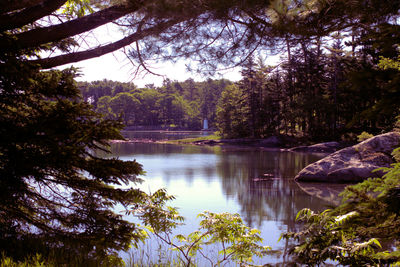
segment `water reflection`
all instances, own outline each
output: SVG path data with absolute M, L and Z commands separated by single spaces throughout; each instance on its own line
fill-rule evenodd
M 146 155 L 156 155 L 156 154 L 165 156 L 169 154 L 217 154 L 221 152 L 221 147 L 215 146 L 214 147 L 208 146 L 198 146 L 188 145 L 184 146 L 168 144 L 152 143 L 128 143 L 123 142 L 112 144 L 112 155 L 121 157 L 125 156 Z
M 266 244 L 270 245 L 275 249 L 283 249 L 286 244 L 276 243 L 282 232 L 296 230 L 295 218 L 298 211 L 304 208 L 310 208 L 314 210 L 322 210 L 328 206 L 329 202 L 307 193 L 294 182 L 293 177 L 305 166 L 321 158 L 321 155 L 315 155 L 302 153 L 282 152 L 277 150 L 265 151 L 261 150 L 227 147 L 186 146 L 150 143 L 117 143 L 112 145 L 113 156 L 128 160 L 136 159 L 142 165 L 147 174 L 144 178 L 146 182 L 142 187 L 146 190 L 154 191 L 162 187 L 167 188 L 168 192 L 177 196 L 174 206 L 178 206 L 182 215 L 186 217 L 187 228 L 183 231 L 189 232 L 194 231 L 197 226 L 196 215 L 205 210 L 216 212 L 238 212 L 249 226 L 261 229 Z M 276 262 L 283 259 L 275 259 Z
M 274 151 L 261 151 L 231 151 L 220 156 L 217 165 L 217 169 L 225 195 L 235 197 L 240 204 L 242 215 L 248 224 L 259 229 L 264 221 L 279 221 L 288 226 L 288 230 L 294 230 L 294 219 L 298 211 L 303 208 L 308 207 L 320 210 L 325 203 L 321 203 L 321 201 L 304 193 L 293 180 L 293 177 L 305 166 L 319 159 L 319 157 L 311 154 L 305 154 Z
M 318 183 L 298 183 L 298 186 L 305 192 L 310 195 L 314 196 L 327 202 L 335 206 L 339 205 L 341 201 L 341 198 L 337 196 L 344 190 L 347 185 L 348 184 L 340 184 Z

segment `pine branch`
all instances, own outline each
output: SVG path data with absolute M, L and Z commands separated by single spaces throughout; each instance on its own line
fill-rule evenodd
M 22 10 L 18 12 L 4 14 L 0 15 L 0 31 L 9 30 L 21 27 L 27 24 L 32 23 L 37 20 L 50 14 L 58 9 L 68 1 L 65 0 L 48 0 L 35 6 L 30 7 Z
M 92 49 L 84 51 L 66 54 L 49 58 L 34 60 L 30 61 L 35 64 L 40 64 L 43 69 L 47 69 L 58 66 L 70 63 L 78 62 L 84 60 L 101 56 L 108 53 L 113 52 L 117 50 L 133 43 L 144 38 L 145 37 L 151 35 L 156 35 L 164 31 L 170 27 L 178 23 L 184 19 L 174 19 L 161 24 L 160 24 L 130 35 L 118 41 Z
M 17 1 L 13 0 L 9 0 L 5 1 L 2 1 L 2 2 L 0 6 L 0 14 L 5 14 L 5 13 L 14 11 L 26 8 L 29 8 L 40 4 L 44 1 L 42 0 L 21 0 Z
M 30 48 L 34 48 L 40 45 L 52 42 L 56 42 L 66 38 L 74 36 L 81 33 L 89 31 L 107 23 L 111 22 L 140 9 L 140 3 L 135 3 L 137 4 L 128 6 L 124 5 L 115 5 L 89 15 L 59 24 L 47 27 L 34 29 L 29 31 L 14 35 L 16 40 L 14 43 L 4 39 L 0 41 L 0 49 L 3 51 L 18 50 Z

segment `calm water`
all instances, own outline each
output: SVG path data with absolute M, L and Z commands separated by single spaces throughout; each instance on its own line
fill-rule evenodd
M 227 147 L 187 146 L 150 143 L 117 143 L 112 146 L 113 155 L 125 160 L 135 159 L 143 165 L 146 175 L 142 177 L 146 181 L 138 187 L 149 193 L 161 188 L 166 188 L 169 194 L 176 196 L 176 200 L 170 206 L 179 207 L 180 212 L 186 219 L 186 225 L 178 231 L 188 233 L 196 230 L 198 221 L 196 217 L 198 213 L 205 211 L 239 213 L 247 224 L 262 231 L 263 245 L 267 245 L 283 250 L 285 246 L 285 241 L 277 242 L 282 232 L 295 230 L 297 226 L 294 222 L 297 212 L 303 208 L 310 208 L 314 210 L 321 210 L 327 207 L 330 203 L 307 193 L 303 189 L 322 195 L 320 188 L 308 185 L 301 187 L 293 181 L 293 177 L 305 166 L 320 159 L 323 155 L 287 152 L 282 152 L 275 150 L 266 151 L 254 149 Z M 274 263 L 283 261 L 282 256 L 270 256 L 264 259 L 262 263 Z M 259 181 L 264 174 L 270 175 L 274 178 L 269 181 Z M 132 138 L 135 133 L 124 133 Z

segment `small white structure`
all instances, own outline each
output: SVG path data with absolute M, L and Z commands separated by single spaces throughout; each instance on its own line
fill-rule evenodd
M 203 130 L 208 130 L 208 121 L 209 120 L 205 119 L 203 121 Z

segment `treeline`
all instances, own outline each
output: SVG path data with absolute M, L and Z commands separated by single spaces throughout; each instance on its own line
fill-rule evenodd
M 79 87 L 86 102 L 91 103 L 98 112 L 102 113 L 109 119 L 114 119 L 121 118 L 126 126 L 135 126 L 175 128 L 197 130 L 202 129 L 204 119 L 208 120 L 210 126 L 215 125 L 216 119 L 216 106 L 222 92 L 231 82 L 225 79 L 217 80 L 213 80 L 209 79 L 203 82 L 195 82 L 192 78 L 182 82 L 173 81 L 166 79 L 161 87 L 155 87 L 152 83 L 143 88 L 138 88 L 134 83 L 123 83 L 114 81 L 106 80 L 90 82 L 80 82 Z
M 126 126 L 174 127 L 195 130 L 201 129 L 203 120 L 207 119 L 211 127 L 218 129 L 223 136 L 231 138 L 248 137 L 261 138 L 273 135 L 285 134 L 306 137 L 313 140 L 336 139 L 354 136 L 364 131 L 376 134 L 391 128 L 399 113 L 400 93 L 400 74 L 394 69 L 381 67 L 379 63 L 388 58 L 397 58 L 397 50 L 398 32 L 391 28 L 376 28 L 374 32 L 359 34 L 353 33 L 351 42 L 340 35 L 325 39 L 311 40 L 304 39 L 295 41 L 287 39 L 287 48 L 278 66 L 267 66 L 261 58 L 249 58 L 242 68 L 242 80 L 235 83 L 222 79 L 197 82 L 191 79 L 181 82 L 165 80 L 162 86 L 157 88 L 150 84 L 143 88 L 138 88 L 132 83 L 123 83 L 106 80 L 88 83 L 82 81 L 79 86 L 85 100 L 94 105 L 95 109 L 112 119 L 121 117 Z M 372 45 L 370 39 L 379 37 L 378 41 Z
M 394 69 L 382 67 L 382 62 L 387 58 L 397 58 L 397 44 L 400 38 L 398 27 L 380 27 L 370 31 L 352 35 L 351 41 L 337 34 L 334 38 L 313 40 L 301 39 L 295 45 L 288 38 L 286 54 L 278 66 L 273 67 L 267 66 L 261 60 L 249 59 L 242 69 L 243 80 L 231 85 L 222 93 L 217 112 L 217 124 L 221 133 L 228 137 L 262 137 L 279 134 L 302 135 L 314 140 L 349 137 L 350 133 L 358 134 L 365 131 L 375 134 L 392 128 L 399 114 L 400 96 L 400 73 Z M 375 42 L 370 42 L 373 37 Z

